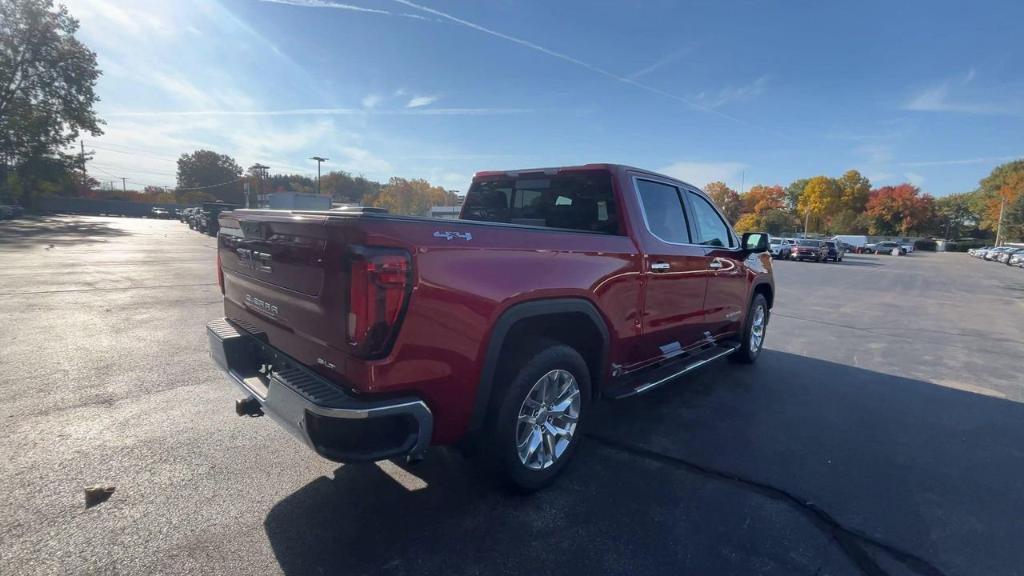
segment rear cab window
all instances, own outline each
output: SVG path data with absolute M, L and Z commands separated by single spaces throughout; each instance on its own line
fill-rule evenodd
M 679 244 L 688 244 L 692 242 L 690 235 L 679 189 L 674 186 L 648 180 L 636 179 L 636 188 L 640 201 L 644 219 L 649 231 L 659 239 L 665 242 Z
M 482 179 L 474 182 L 469 190 L 461 216 L 463 220 L 494 222 L 555 228 L 606 234 L 621 234 L 618 209 L 612 187 L 612 176 L 609 172 L 592 170 L 551 175 L 525 173 L 519 176 Z

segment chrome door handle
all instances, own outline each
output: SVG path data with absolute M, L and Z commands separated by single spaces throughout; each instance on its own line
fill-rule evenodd
M 723 265 L 720 261 L 716 258 L 709 263 L 709 268 L 714 270 L 721 269 Z
M 668 271 L 671 267 L 670 263 L 664 262 L 654 262 L 656 263 L 651 263 L 650 267 L 652 271 L 659 272 Z

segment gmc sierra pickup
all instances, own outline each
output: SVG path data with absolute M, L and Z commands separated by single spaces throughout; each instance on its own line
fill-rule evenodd
M 399 456 L 421 457 L 428 446 L 459 443 L 515 488 L 530 490 L 546 485 L 562 470 L 578 446 L 595 400 L 640 394 L 720 357 L 753 363 L 762 349 L 774 292 L 767 233 L 748 233 L 739 238 L 707 196 L 695 187 L 663 175 L 620 165 L 591 164 L 572 167 L 477 173 L 457 221 L 400 216 L 365 210 L 307 211 L 236 210 L 220 214 L 217 265 L 226 316 L 207 325 L 211 356 L 245 395 L 235 404 L 238 415 L 269 415 L 323 457 L 340 462 L 372 461 Z

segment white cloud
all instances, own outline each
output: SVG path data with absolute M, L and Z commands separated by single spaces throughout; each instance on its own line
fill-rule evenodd
M 879 144 L 865 144 L 857 147 L 854 151 L 863 158 L 866 163 L 873 164 L 882 164 L 890 162 L 894 156 L 891 145 L 885 144 Z
M 693 51 L 697 45 L 691 44 L 674 51 L 670 53 L 649 65 L 636 71 L 627 77 L 633 80 L 649 74 L 660 68 L 676 61 Z
M 1003 162 L 1007 162 L 1024 158 L 1024 154 L 1013 156 L 977 157 L 973 158 L 931 161 L 900 162 L 900 166 L 915 167 L 942 166 L 980 164 L 994 164 Z
M 348 11 L 367 14 L 372 14 L 403 17 L 421 20 L 429 20 L 419 15 L 385 10 L 323 0 L 258 0 L 265 3 L 279 4 L 304 8 L 324 8 Z
M 426 96 L 418 95 L 411 98 L 406 105 L 407 108 L 416 108 L 420 107 L 427 106 L 435 102 L 438 98 L 435 96 Z
M 703 162 L 681 161 L 659 169 L 657 171 L 697 186 L 703 187 L 709 183 L 717 181 L 729 182 L 737 179 L 742 171 L 746 169 L 748 165 L 737 162 Z
M 379 177 L 392 173 L 394 169 L 392 165 L 387 161 L 376 156 L 368 150 L 353 146 L 341 147 L 341 157 L 338 162 L 342 169 L 355 174 L 364 174 Z
M 963 78 L 962 83 L 964 85 L 971 83 L 974 79 L 976 75 L 976 70 L 972 66 Z
M 762 76 L 748 84 L 737 87 L 726 87 L 721 89 L 716 92 L 702 92 L 693 99 L 699 102 L 710 108 L 718 108 L 727 104 L 734 102 L 747 100 L 755 97 L 763 93 L 767 87 L 768 81 L 768 76 Z
M 912 185 L 919 187 L 924 183 L 925 177 L 919 173 L 913 172 L 904 172 L 904 176 Z
M 103 113 L 102 117 L 150 117 L 154 118 L 235 116 L 240 117 L 311 116 L 371 116 L 375 115 L 388 116 L 392 115 L 405 116 L 478 116 L 526 114 L 534 111 L 529 109 L 502 108 L 409 108 L 388 110 L 353 108 L 300 108 L 295 109 L 261 110 L 210 109 L 188 110 L 160 110 L 146 111 L 116 110 Z
M 949 82 L 945 82 L 939 85 L 927 88 L 919 92 L 903 105 L 903 109 L 911 111 L 924 112 L 949 112 L 969 114 L 1021 116 L 1022 112 L 1020 106 L 1011 106 L 961 100 L 952 97 Z M 973 79 L 973 75 L 969 74 L 969 78 Z
M 685 97 L 642 83 L 637 80 L 614 73 L 596 65 L 550 49 L 535 43 L 497 31 L 438 10 L 417 4 L 409 0 L 393 0 L 396 2 L 471 29 L 527 48 L 575 65 L 597 74 L 685 104 L 689 107 L 719 116 L 740 124 L 751 125 L 747 122 Z
M 365 96 L 362 100 L 362 106 L 365 108 L 373 108 L 377 106 L 380 102 L 382 98 L 378 95 L 374 94 L 370 94 Z

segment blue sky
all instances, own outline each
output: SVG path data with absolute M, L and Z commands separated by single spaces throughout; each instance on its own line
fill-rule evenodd
M 67 0 L 68 8 L 83 23 L 78 36 L 97 52 L 101 70 L 98 111 L 107 122 L 104 136 L 85 140 L 97 154 L 90 171 L 101 181 L 126 176 L 132 185 L 173 185 L 176 157 L 202 146 L 233 155 L 243 167 L 260 161 L 276 172 L 315 174 L 314 154 L 330 157 L 324 169 L 342 169 L 373 178 L 422 177 L 449 188 L 465 190 L 473 171 L 598 162 L 626 163 L 668 173 L 700 186 L 719 179 L 733 185 L 786 184 L 797 178 L 859 169 L 877 185 L 911 181 L 934 195 L 971 190 L 996 164 L 1024 156 L 1024 40 L 1009 24 L 1024 19 L 1024 3 L 748 1 L 612 2 L 385 0 L 241 0 L 207 1 Z

